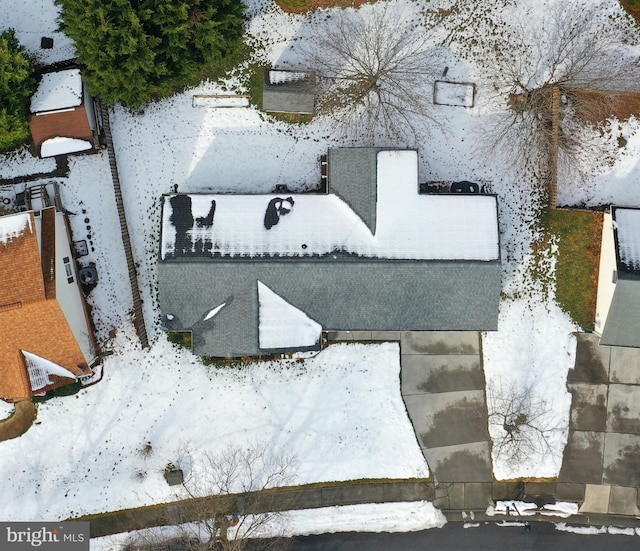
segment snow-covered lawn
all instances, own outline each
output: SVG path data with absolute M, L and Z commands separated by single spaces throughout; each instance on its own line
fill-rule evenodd
M 106 154 L 73 158 L 70 177 L 62 183 L 63 200 L 70 212 L 75 239 L 86 239 L 92 251 L 83 261 L 95 260 L 101 281 L 89 297 L 100 340 L 113 354 L 104 361 L 104 380 L 74 397 L 52 400 L 40 406 L 37 425 L 19 439 L 2 443 L 0 469 L 5 474 L 0 519 L 48 519 L 176 499 L 162 478 L 162 469 L 187 446 L 196 470 L 200 453 L 253 439 L 267 440 L 274 451 L 298 456 L 298 483 L 355 478 L 427 476 L 427 472 L 399 393 L 397 345 L 332 347 L 310 361 L 249 365 L 237 370 L 206 368 L 195 357 L 168 344 L 159 329 L 156 278 L 161 195 L 177 187 L 180 192 L 269 192 L 280 183 L 295 191 L 315 187 L 320 181 L 319 157 L 330 147 L 349 144 L 418 148 L 420 180 L 487 181 L 499 200 L 504 297 L 497 332 L 484 335 L 484 365 L 488 387 L 531 387 L 550 404 L 549 419 L 559 428 L 553 442 L 553 453 L 514 465 L 494 457 L 494 472 L 498 478 L 557 476 L 567 432 L 570 397 L 564 383 L 574 360 L 573 323 L 555 304 L 552 291 L 531 280 L 531 245 L 538 236 L 537 218 L 543 196 L 534 170 L 513 169 L 513 159 L 482 155 L 481 140 L 486 123 L 506 107 L 492 98 L 492 85 L 465 53 L 470 41 L 449 51 L 447 81 L 476 83 L 475 107 L 434 107 L 440 125 L 412 143 L 360 144 L 347 135 L 334 135 L 330 120 L 319 118 L 304 126 L 276 122 L 254 109 L 193 108 L 193 95 L 229 94 L 229 88 L 207 83 L 134 113 L 117 106 L 112 113 L 112 126 L 134 255 L 138 263 L 145 319 L 153 347 L 141 351 L 130 326 L 131 298 Z M 615 130 L 627 139 L 626 148 L 610 148 L 612 158 L 584 157 L 579 173 L 564 171 L 560 177 L 560 203 L 640 205 L 640 129 L 634 119 Z M 266 62 L 294 65 L 297 53 L 289 47 L 312 32 L 314 16 L 286 15 L 269 0 L 256 0 L 250 7 L 249 31 L 260 45 Z M 69 41 L 55 33 L 58 49 L 50 53 L 38 50 L 39 36 L 53 35 L 57 11 L 51 0 L 30 3 L 12 0 L 0 15 L 0 25 L 16 27 L 20 39 L 43 59 L 63 59 Z M 561 0 L 505 0 L 498 14 L 483 10 L 500 23 L 527 13 L 532 23 Z M 33 161 L 24 152 L 1 157 L 0 175 L 4 177 L 51 169 L 51 161 Z M 149 440 L 154 453 L 146 460 L 137 451 Z M 417 14 L 425 4 L 395 0 Z M 451 1 L 434 0 L 429 8 L 450 8 Z M 482 24 L 461 32 L 483 32 Z M 620 10 L 606 1 L 601 9 Z M 425 93 L 432 93 L 433 83 L 425 83 Z M 604 132 L 601 140 L 611 140 L 611 133 Z M 553 276 L 552 257 L 547 268 Z
M 25 146 L 2 156 L 2 161 L 0 164 L 0 178 L 5 179 L 13 178 L 38 173 L 47 173 L 56 169 L 55 160 L 50 158 L 46 159 L 34 158 Z
M 52 400 L 39 406 L 37 424 L 20 438 L 2 443 L 2 470 L 9 474 L 3 484 L 4 495 L 14 496 L 0 505 L 0 518 L 7 520 L 30 520 L 58 518 L 164 502 L 188 497 L 185 491 L 167 485 L 162 473 L 170 461 L 183 467 L 189 477 L 200 478 L 204 452 L 217 453 L 230 445 L 241 447 L 265 443 L 267 456 L 287 455 L 296 459 L 290 473 L 293 483 L 374 478 L 428 477 L 428 470 L 408 421 L 399 389 L 399 357 L 397 344 L 332 346 L 313 359 L 301 363 L 295 360 L 247 365 L 240 368 L 204 367 L 196 358 L 161 339 L 148 350 L 141 350 L 131 333 L 121 330 L 114 347 L 115 354 L 104 362 L 104 379 L 97 385 L 67 400 Z M 142 451 L 148 442 L 153 447 L 148 454 Z

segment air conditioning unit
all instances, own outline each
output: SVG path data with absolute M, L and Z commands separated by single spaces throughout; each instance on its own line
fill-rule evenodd
M 95 265 L 90 265 L 80 269 L 79 274 L 80 280 L 83 285 L 92 285 L 98 283 L 98 274 Z

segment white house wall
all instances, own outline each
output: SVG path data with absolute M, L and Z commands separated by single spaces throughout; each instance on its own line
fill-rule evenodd
M 88 323 L 83 300 L 75 261 L 71 250 L 70 239 L 63 213 L 56 211 L 55 244 L 56 274 L 56 298 L 68 322 L 88 365 L 92 363 L 95 358 L 95 352 L 92 340 L 90 336 Z M 35 218 L 38 236 L 41 236 L 42 224 L 40 216 Z M 67 272 L 64 261 L 65 257 L 69 259 L 68 265 L 71 272 L 72 281 L 68 281 Z M 39 238 L 39 246 L 41 249 L 41 243 Z
M 610 213 L 604 213 L 603 224 L 599 271 L 597 295 L 595 327 L 595 332 L 600 335 L 602 334 L 616 286 L 614 282 L 614 274 L 616 271 L 616 259 L 612 217 Z

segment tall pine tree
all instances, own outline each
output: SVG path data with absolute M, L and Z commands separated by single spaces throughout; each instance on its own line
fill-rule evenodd
M 0 33 L 0 150 L 8 150 L 26 141 L 30 135 L 28 120 L 28 105 L 36 85 L 32 63 L 24 48 L 20 45 L 13 30 L 7 30 Z
M 57 0 L 61 7 L 61 28 L 74 40 L 79 61 L 87 67 L 84 77 L 92 92 L 101 96 L 106 103 L 113 104 L 119 101 L 130 107 L 138 106 L 154 98 L 164 96 L 196 83 L 205 75 L 221 75 L 229 59 L 238 51 L 242 44 L 244 5 L 237 0 Z

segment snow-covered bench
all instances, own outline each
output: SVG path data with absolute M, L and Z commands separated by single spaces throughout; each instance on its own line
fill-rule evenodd
M 248 95 L 194 95 L 192 99 L 192 107 L 223 108 L 245 108 L 250 106 L 250 99 Z

